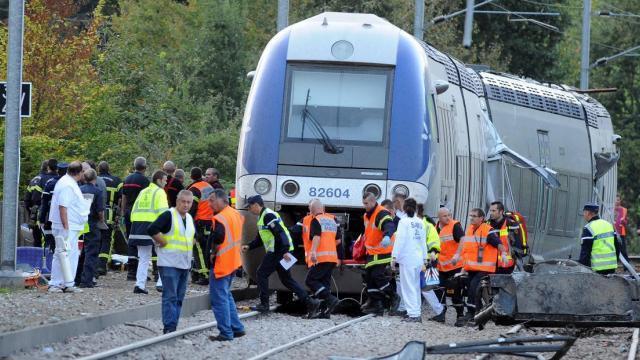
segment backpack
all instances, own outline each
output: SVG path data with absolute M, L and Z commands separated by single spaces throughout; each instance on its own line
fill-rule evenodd
M 528 254 L 528 245 L 527 241 L 528 235 L 526 223 L 526 220 L 522 214 L 517 211 L 513 210 L 505 213 L 506 218 L 519 225 L 520 229 L 521 239 L 522 242 L 519 244 L 513 244 L 515 248 L 521 250 L 523 256 Z

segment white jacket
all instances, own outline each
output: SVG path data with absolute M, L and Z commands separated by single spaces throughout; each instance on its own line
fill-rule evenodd
M 395 241 L 391 257 L 395 258 L 397 263 L 406 266 L 419 267 L 423 265 L 428 257 L 428 250 L 426 244 L 426 232 L 422 220 L 415 216 L 400 219 L 395 235 Z

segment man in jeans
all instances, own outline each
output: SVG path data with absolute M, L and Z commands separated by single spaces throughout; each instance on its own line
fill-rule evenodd
M 75 287 L 74 280 L 77 268 L 79 255 L 78 246 L 78 235 L 84 229 L 84 225 L 87 221 L 90 210 L 90 204 L 85 201 L 77 182 L 83 177 L 82 163 L 75 161 L 68 166 L 67 173 L 56 184 L 51 202 L 49 220 L 52 224 L 52 230 L 56 243 L 55 257 L 53 257 L 51 277 L 48 292 L 55 293 L 67 292 L 71 293 L 82 292 L 82 290 Z
M 229 341 L 245 335 L 244 327 L 238 316 L 234 299 L 230 291 L 231 286 L 235 272 L 242 265 L 240 251 L 240 245 L 242 237 L 242 227 L 244 219 L 240 213 L 229 206 L 227 193 L 221 189 L 215 189 L 207 200 L 214 214 L 211 234 L 209 238 L 209 256 L 211 268 L 209 286 L 211 305 L 220 333 L 216 336 L 210 336 L 209 339 L 213 341 Z
M 149 225 L 147 232 L 156 245 L 158 258 L 158 269 L 163 286 L 162 299 L 162 307 L 163 333 L 165 334 L 176 330 L 186 290 L 192 257 L 192 248 L 194 243 L 195 227 L 189 211 L 193 202 L 193 194 L 189 191 L 183 190 L 178 193 L 176 201 L 176 207 L 163 212 L 156 220 Z

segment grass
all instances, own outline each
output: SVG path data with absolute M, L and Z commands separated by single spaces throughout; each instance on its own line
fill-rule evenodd
M 0 288 L 0 295 L 2 295 L 11 293 L 11 289 L 7 288 Z

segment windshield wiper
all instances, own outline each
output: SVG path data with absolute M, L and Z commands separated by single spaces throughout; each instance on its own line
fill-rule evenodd
M 310 88 L 308 88 L 307 95 L 305 105 L 302 111 L 302 125 L 301 140 L 304 140 L 304 129 L 306 124 L 306 120 L 309 119 L 317 136 L 316 138 L 323 146 L 324 151 L 328 153 L 337 154 L 344 152 L 344 147 L 339 147 L 335 145 L 323 127 L 311 113 L 308 109 L 308 104 L 310 97 Z

